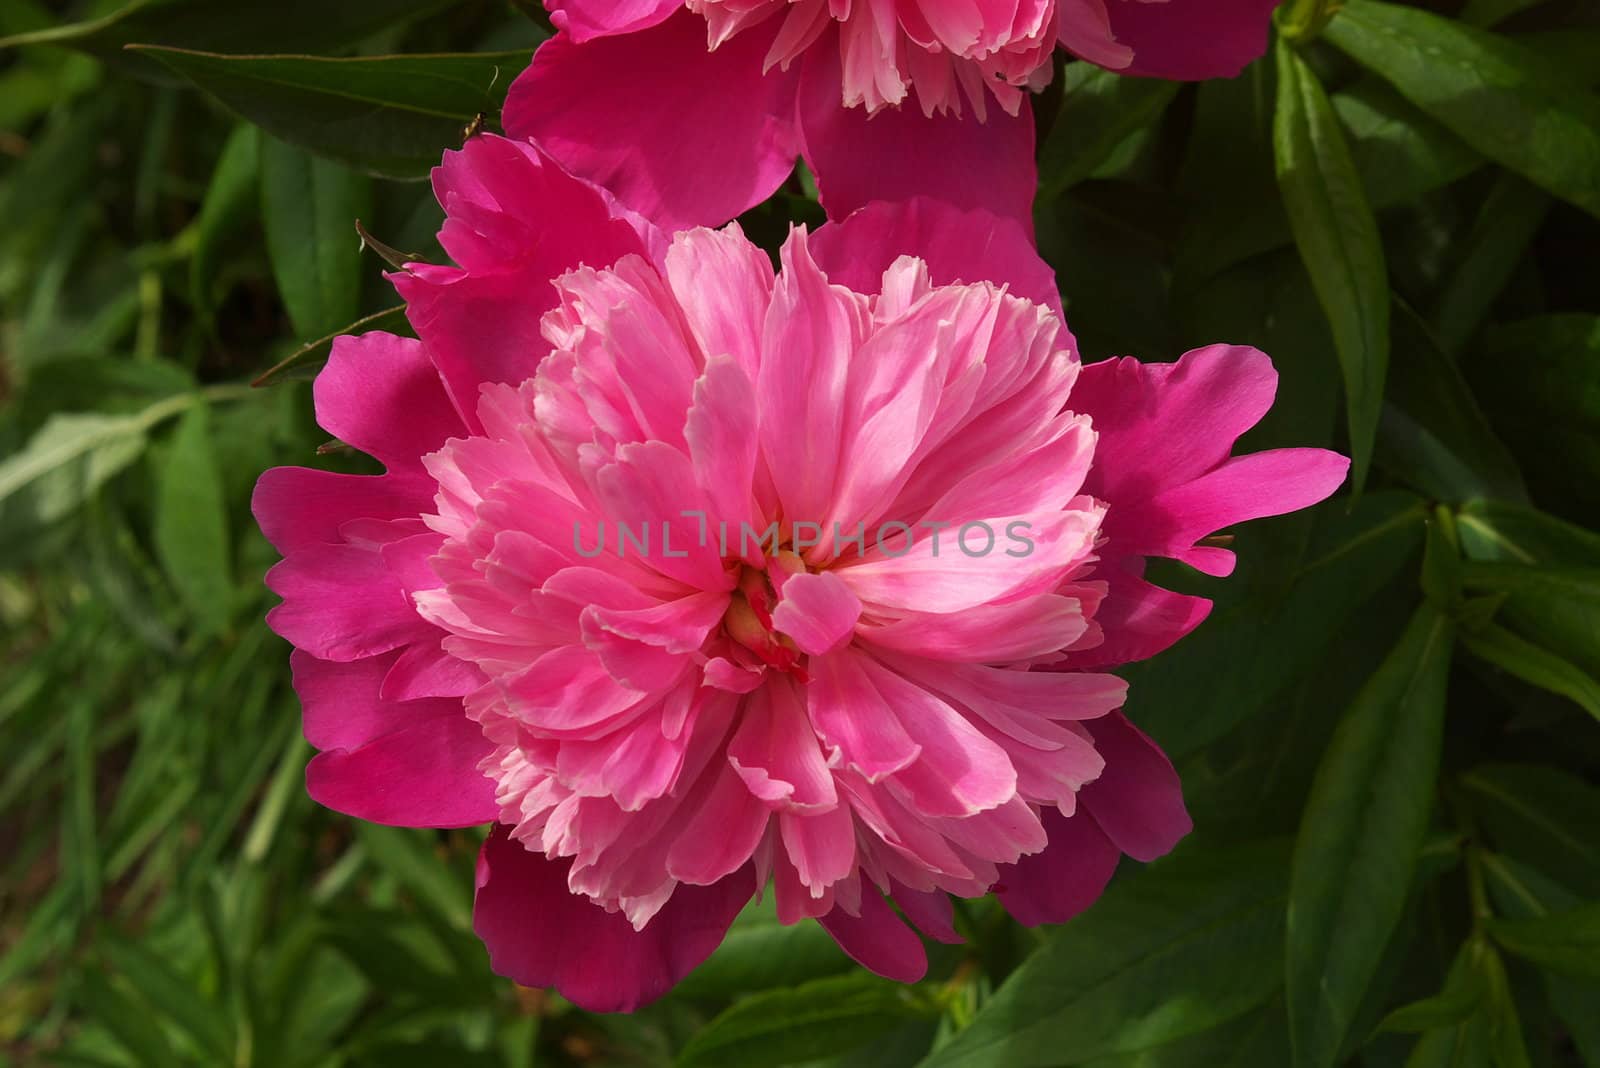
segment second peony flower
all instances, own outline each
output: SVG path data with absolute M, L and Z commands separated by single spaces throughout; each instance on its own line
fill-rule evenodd
M 1267 357 L 1251 349 L 1213 345 L 1170 364 L 1082 363 L 1046 269 L 1018 223 L 925 200 L 867 207 L 814 233 L 794 229 L 775 264 L 734 226 L 666 234 L 524 143 L 482 135 L 447 157 L 434 182 L 448 217 L 441 239 L 459 267 L 413 264 L 394 276 L 419 340 L 374 333 L 340 340 L 314 388 L 321 425 L 386 468 L 369 477 L 283 467 L 263 476 L 254 503 L 262 529 L 285 556 L 268 580 L 284 601 L 269 621 L 289 642 L 314 758 L 307 785 L 321 803 L 363 819 L 428 828 L 492 824 L 479 867 L 475 925 L 498 972 L 598 1011 L 630 1010 L 661 995 L 708 955 L 752 896 L 771 893 L 783 923 L 817 920 L 857 962 L 907 982 L 926 970 L 922 936 L 954 941 L 950 899 L 994 892 L 1022 923 L 1063 922 L 1095 900 L 1123 853 L 1149 861 L 1189 831 L 1176 773 L 1155 746 L 1119 713 L 1126 687 L 1107 668 L 1156 654 L 1199 624 L 1210 605 L 1145 582 L 1144 559 L 1169 556 L 1215 576 L 1232 570 L 1232 553 L 1202 542 L 1222 527 L 1315 504 L 1345 479 L 1344 458 L 1308 448 L 1231 457 L 1234 441 L 1270 407 L 1277 382 Z

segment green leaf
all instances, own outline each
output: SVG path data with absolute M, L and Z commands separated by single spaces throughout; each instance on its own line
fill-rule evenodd
M 19 552 L 27 542 L 81 506 L 100 486 L 138 458 L 145 448 L 148 423 L 143 417 L 81 413 L 53 415 L 20 452 L 0 461 L 0 551 Z
M 1600 683 L 1579 668 L 1556 655 L 1533 644 L 1502 628 L 1492 625 L 1463 633 L 1463 641 L 1469 651 L 1530 684 L 1571 699 L 1600 721 Z
M 1316 77 L 1287 42 L 1280 40 L 1277 47 L 1278 91 L 1274 123 L 1275 167 L 1294 237 L 1333 332 L 1345 378 L 1355 489 L 1363 487 L 1377 431 L 1389 361 L 1389 290 L 1387 268 L 1375 218 L 1355 168 L 1338 119 Z
M 775 1066 L 794 1064 L 841 1053 L 930 1014 L 910 988 L 871 975 L 857 974 L 817 980 L 789 989 L 757 994 L 736 1003 L 696 1032 L 676 1062 L 679 1068 L 741 1068 L 756 1063 Z
M 1439 994 L 1399 1007 L 1387 1015 L 1379 1025 L 1379 1031 L 1415 1033 L 1451 1027 L 1470 1017 L 1484 998 L 1484 988 L 1478 983 L 1450 984 Z
M 1147 78 L 1131 78 L 1085 63 L 1069 65 L 1065 76 L 1067 80 L 1062 106 L 1039 152 L 1040 183 L 1037 197 L 1042 200 L 1053 199 L 1073 185 L 1090 177 L 1129 137 L 1153 124 L 1177 94 L 1179 83 Z
M 1281 999 L 1274 999 L 1261 1009 L 1211 1030 L 1160 1046 L 1083 1063 L 1085 1068 L 1275 1068 L 1283 1068 L 1289 1057 L 1288 1037 Z
M 1468 563 L 1463 571 L 1467 587 L 1507 597 L 1499 617 L 1524 638 L 1566 660 L 1592 675 L 1600 676 L 1600 568 L 1531 567 L 1513 564 Z
M 1370 0 L 1348 0 L 1323 36 L 1365 66 L 1391 81 L 1402 94 L 1447 126 L 1478 151 L 1548 191 L 1600 217 L 1600 100 L 1566 79 L 1536 53 L 1505 38 L 1423 10 Z
M 1430 1023 L 1406 1064 L 1410 1068 L 1527 1068 L 1528 1059 L 1515 1006 L 1500 957 L 1480 936 L 1465 942 L 1451 968 L 1443 992 L 1426 1003 L 1416 1003 L 1415 1023 Z M 1413 1009 L 1409 1006 L 1398 1011 L 1392 1019 Z M 1421 1006 L 1431 1003 L 1433 1007 L 1424 1011 Z
M 0 50 L 31 44 L 56 44 L 84 51 L 144 77 L 159 70 L 122 50 L 131 43 L 141 43 L 233 53 L 266 52 L 289 48 L 318 52 L 348 45 L 382 30 L 450 6 L 458 0 L 343 0 L 335 5 L 318 0 L 233 0 L 223 5 L 210 0 L 133 0 L 115 11 L 95 19 L 34 30 L 0 40 Z
M 274 139 L 262 139 L 262 210 L 272 268 L 281 295 L 297 333 L 305 337 L 317 337 L 358 317 L 362 264 L 354 224 L 370 204 L 370 180 L 339 165 L 311 157 Z
M 1448 353 L 1458 353 L 1481 325 L 1518 266 L 1528 246 L 1549 214 L 1550 198 L 1515 175 L 1503 172 L 1481 207 L 1475 222 L 1455 256 L 1455 265 L 1440 297 L 1436 319 L 1441 347 Z
M 217 282 L 223 275 L 221 265 L 228 240 L 253 217 L 258 204 L 259 135 L 247 125 L 239 124 L 230 134 L 218 159 L 196 223 L 197 232 L 196 245 L 190 264 L 190 288 L 196 307 L 208 317 L 214 309 Z
M 229 55 L 142 46 L 138 51 L 161 61 L 246 119 L 280 139 L 317 155 L 376 175 L 400 178 L 424 178 L 444 151 L 460 146 L 464 127 L 480 114 L 497 114 L 513 76 L 528 64 L 525 52 L 368 56 L 339 59 L 302 55 Z
M 452 869 L 447 861 L 428 845 L 426 832 L 359 822 L 357 830 L 362 844 L 376 863 L 413 891 L 442 917 L 458 930 L 471 930 L 471 903 L 470 882 L 459 877 L 460 873 Z
M 1588 897 L 1600 898 L 1600 841 L 1593 832 L 1600 824 L 1600 790 L 1569 772 L 1556 767 L 1528 764 L 1483 764 L 1463 773 L 1460 780 L 1475 816 L 1497 851 L 1527 862 Z
M 1414 558 L 1423 538 L 1425 513 L 1416 497 L 1396 491 L 1367 495 L 1330 526 L 1325 545 L 1317 547 L 1286 588 L 1269 588 L 1235 606 L 1219 610 L 1207 624 L 1163 655 L 1127 669 L 1130 684 L 1127 712 L 1175 758 L 1194 752 L 1265 709 L 1273 708 L 1284 690 L 1315 663 L 1337 633 Z
M 1510 952 L 1539 966 L 1561 974 L 1583 979 L 1600 979 L 1600 903 L 1591 903 L 1571 910 L 1530 919 L 1488 921 L 1487 927 L 1493 938 Z
M 852 964 L 829 935 L 817 924 L 807 923 L 784 925 L 778 921 L 773 895 L 745 907 L 713 954 L 674 988 L 675 996 L 694 998 L 729 997 L 789 985 L 850 970 Z
M 1057 931 L 1012 974 L 966 1030 L 924 1062 L 925 1068 L 1019 1068 L 1077 1062 L 1157 1046 L 1210 1029 L 1261 1004 L 1280 986 L 1277 962 L 1282 952 L 1284 852 L 1280 842 L 1196 854 L 1159 863 L 1113 885 L 1090 910 Z
M 234 1051 L 234 1040 L 226 1013 L 212 1003 L 190 982 L 171 968 L 169 964 L 144 948 L 118 935 L 109 933 L 99 938 L 99 947 L 111 966 L 135 990 L 168 1020 L 183 1030 L 197 1049 L 218 1062 L 230 1059 Z
M 1456 366 L 1444 355 L 1420 318 L 1402 302 L 1396 303 L 1392 323 L 1393 352 L 1397 355 L 1390 368 L 1388 396 L 1384 407 L 1379 448 L 1379 463 L 1422 492 L 1442 501 L 1461 501 L 1486 496 L 1522 502 L 1528 497 L 1517 462 L 1492 430 Z
M 1500 501 L 1469 501 L 1457 512 L 1457 528 L 1464 551 L 1471 560 L 1488 563 L 1545 564 L 1571 566 L 1591 566 L 1600 559 L 1600 535 L 1523 505 Z
M 154 541 L 157 554 L 175 590 L 192 611 L 203 632 L 214 633 L 226 629 L 232 616 L 233 584 L 229 550 L 228 517 L 210 429 L 209 405 L 198 401 L 180 419 L 157 472 Z
M 1453 626 L 1432 604 L 1424 603 L 1389 657 L 1360 692 L 1338 728 L 1317 772 L 1295 847 L 1288 910 L 1287 994 L 1296 1068 L 1325 1068 L 1336 1062 L 1361 1001 L 1400 918 L 1426 834 L 1438 765 Z
M 147 1010 L 131 994 L 92 969 L 81 973 L 79 995 L 90 1017 L 108 1030 L 123 1047 L 142 1065 L 167 1065 L 179 1063 L 165 1033 Z

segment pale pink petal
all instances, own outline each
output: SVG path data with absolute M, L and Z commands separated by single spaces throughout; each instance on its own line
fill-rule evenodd
M 1009 663 L 1041 657 L 1072 645 L 1086 632 L 1087 626 L 1081 604 L 1073 598 L 1053 595 L 997 605 L 982 605 L 959 612 L 943 614 L 910 612 L 892 623 L 858 627 L 859 638 L 873 646 L 961 663 Z
M 710 955 L 756 887 L 748 868 L 707 887 L 680 886 L 645 928 L 637 932 L 621 913 L 609 913 L 567 889 L 569 861 L 553 861 L 520 846 L 497 827 L 485 844 L 479 863 L 473 927 L 488 949 L 493 970 L 525 986 L 553 987 L 585 1010 L 600 1012 L 632 1011 L 662 995 Z
M 857 866 L 853 820 L 849 806 L 839 805 L 830 810 L 815 812 L 783 812 L 779 814 L 778 825 L 783 845 L 801 883 L 815 894 L 852 874 Z
M 646 30 L 579 43 L 562 34 L 537 49 L 532 65 L 511 85 L 502 116 L 508 134 L 533 140 L 574 173 L 611 190 L 624 203 L 669 229 L 721 224 L 767 198 L 791 172 L 798 147 L 793 118 L 794 80 L 780 72 L 764 74 L 761 66 L 773 32 L 757 28 L 708 51 L 705 19 L 685 10 Z
M 811 247 L 818 263 L 833 281 L 864 293 L 878 293 L 885 272 L 901 256 L 914 256 L 926 262 L 932 282 L 937 285 L 968 284 L 986 281 L 1007 286 L 1011 293 L 1060 312 L 1061 304 L 1054 271 L 1041 259 L 1032 242 L 1028 228 L 1017 219 L 980 209 L 960 210 L 941 200 L 920 196 L 902 200 L 873 202 L 816 230 Z
M 729 355 L 712 357 L 694 388 L 694 402 L 688 414 L 685 434 L 698 483 L 703 489 L 711 511 L 704 519 L 707 537 L 721 540 L 725 532 L 731 541 L 746 522 L 754 529 L 758 523 L 753 508 L 752 489 L 757 460 L 758 437 L 754 388 L 744 370 Z
M 958 711 L 914 682 L 866 660 L 867 677 L 922 748 L 914 763 L 891 776 L 889 781 L 913 808 L 927 816 L 965 817 L 1001 805 L 1016 794 L 1016 773 L 1003 749 L 970 724 Z
M 789 636 L 804 653 L 822 657 L 850 638 L 861 612 L 861 603 L 840 578 L 832 572 L 789 576 L 783 587 L 780 601 L 772 613 L 773 624 L 781 632 Z
M 743 371 L 746 381 L 754 381 L 767 311 L 775 283 L 775 272 L 768 256 L 746 238 L 736 222 L 720 230 L 693 229 L 676 234 L 665 257 L 664 274 L 680 304 L 689 327 L 709 363 L 719 357 L 729 358 Z
M 426 718 L 352 749 L 327 749 L 313 758 L 306 770 L 307 789 L 313 799 L 334 810 L 375 823 L 417 827 L 463 827 L 493 822 L 499 813 L 494 784 L 478 767 L 494 749 L 478 725 L 461 714 Z
M 1041 852 L 1002 867 L 996 896 L 1017 921 L 1030 927 L 1046 923 L 1065 923 L 1096 902 L 1115 871 L 1122 853 L 1085 811 L 1069 818 L 1047 809 L 1042 816 L 1050 844 Z
M 1106 762 L 1106 771 L 1079 794 L 1081 803 L 1121 851 L 1143 862 L 1153 861 L 1171 850 L 1193 827 L 1183 802 L 1181 784 L 1171 763 L 1159 747 L 1118 712 L 1086 724 Z
M 870 783 L 907 768 L 921 753 L 921 748 L 902 725 L 894 707 L 887 702 L 866 675 L 866 658 L 847 648 L 831 655 L 815 657 L 810 663 L 811 681 L 806 691 L 811 720 L 824 743 L 839 750 L 844 765 L 855 770 Z

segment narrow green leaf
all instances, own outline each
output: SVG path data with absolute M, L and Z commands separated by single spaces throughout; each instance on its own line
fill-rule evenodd
M 145 448 L 146 423 L 137 416 L 120 416 L 85 413 L 53 414 L 22 450 L 0 461 L 0 553 L 20 552 L 25 543 L 81 506 L 99 487 L 138 458 Z
M 186 1034 L 197 1049 L 218 1062 L 229 1060 L 234 1050 L 234 1042 L 226 1012 L 213 1004 L 187 979 L 175 972 L 167 963 L 144 948 L 114 933 L 108 933 L 99 939 L 98 945 L 110 965 L 144 999 Z
M 1493 625 L 1462 634 L 1463 642 L 1472 653 L 1535 686 L 1569 698 L 1600 720 L 1600 683 L 1579 668 L 1556 655 L 1533 644 L 1502 628 Z
M 1523 255 L 1548 214 L 1551 198 L 1513 174 L 1502 173 L 1481 207 L 1471 231 L 1465 237 L 1439 301 L 1436 319 L 1441 346 L 1448 353 L 1458 353 L 1488 316 L 1496 300 L 1523 259 Z
M 376 175 L 399 178 L 424 178 L 445 150 L 460 147 L 464 127 L 480 114 L 497 115 L 511 80 L 529 62 L 525 52 L 366 56 L 340 59 L 303 55 L 227 55 L 178 49 L 143 47 L 136 50 L 161 62 L 222 101 L 228 108 L 281 140 L 317 155 Z
M 1373 212 L 1356 171 L 1338 119 L 1316 77 L 1287 42 L 1280 40 L 1277 47 L 1278 91 L 1274 123 L 1275 168 L 1294 236 L 1333 332 L 1345 378 L 1355 489 L 1363 487 L 1377 432 L 1389 359 L 1389 284 L 1383 248 Z
M 96 971 L 88 970 L 80 973 L 79 996 L 89 1017 L 107 1029 L 140 1065 L 171 1065 L 179 1062 L 165 1033 L 144 1006 L 140 1005 L 133 997 Z
M 247 125 L 239 124 L 232 131 L 219 156 L 196 223 L 196 244 L 190 264 L 190 290 L 197 308 L 207 317 L 213 312 L 218 280 L 223 277 L 222 263 L 227 241 L 253 217 L 258 205 L 259 135 Z
M 457 929 L 465 931 L 471 929 L 471 903 L 470 884 L 460 878 L 445 859 L 427 844 L 425 832 L 361 823 L 357 827 L 360 840 L 370 857 Z
M 1416 1033 L 1451 1027 L 1468 1018 L 1482 1001 L 1484 990 L 1476 983 L 1448 986 L 1439 994 L 1404 1005 L 1389 1013 L 1379 1025 L 1379 1031 Z
M 1470 559 L 1484 563 L 1545 564 L 1572 566 L 1593 566 L 1600 558 L 1600 535 L 1523 505 L 1501 501 L 1469 501 L 1457 512 L 1457 527 L 1464 550 Z
M 846 1051 L 931 1013 L 910 988 L 869 975 L 859 974 L 820 979 L 789 989 L 757 994 L 738 1002 L 697 1031 L 676 1062 L 679 1068 L 741 1068 L 756 1063 L 775 1066 L 796 1064 Z
M 1600 790 L 1570 772 L 1540 764 L 1483 764 L 1464 772 L 1460 780 L 1477 822 L 1486 832 L 1497 851 L 1529 863 L 1585 896 L 1600 899 L 1600 840 L 1593 831 L 1600 826 Z
M 1090 177 L 1130 136 L 1150 126 L 1174 99 L 1180 83 L 1144 78 L 1131 78 L 1085 63 L 1069 65 L 1063 103 L 1039 154 L 1040 199 L 1052 199 L 1073 185 Z
M 262 210 L 272 268 L 281 295 L 297 333 L 305 337 L 318 337 L 358 317 L 361 271 L 360 246 L 353 228 L 354 221 L 368 210 L 371 195 L 370 180 L 339 165 L 311 157 L 272 138 L 262 138 Z
M 1280 842 L 1211 852 L 1165 861 L 1116 884 L 1087 912 L 1059 930 L 1012 974 L 966 1030 L 924 1062 L 925 1068 L 1026 1068 L 1076 1062 L 1158 1046 L 1210 1029 L 1263 1003 L 1281 984 L 1274 962 L 1282 957 L 1284 854 Z
M 1550 192 L 1600 217 L 1600 101 L 1531 51 L 1506 38 L 1421 9 L 1369 0 L 1348 0 L 1323 36 L 1357 61 L 1392 82 L 1398 90 L 1480 152 Z
M 1313 783 L 1294 852 L 1288 911 L 1287 989 L 1296 1068 L 1326 1068 L 1336 1062 L 1367 987 L 1401 916 L 1426 833 L 1437 773 L 1453 628 L 1450 620 L 1427 602 L 1418 611 L 1394 651 L 1358 695 L 1335 733 Z
M 213 633 L 226 629 L 230 620 L 234 592 L 229 550 L 228 517 L 211 434 L 209 406 L 202 402 L 193 404 L 178 422 L 156 476 L 155 550 L 172 585 L 197 619 L 202 632 Z
M 1531 919 L 1489 921 L 1488 929 L 1493 938 L 1510 952 L 1539 966 L 1561 974 L 1583 979 L 1600 979 L 1600 903 L 1591 903 L 1571 910 Z
M 1593 676 L 1600 677 L 1600 568 L 1534 567 L 1511 564 L 1469 563 L 1463 571 L 1467 587 L 1507 597 L 1498 618 L 1523 638 L 1568 661 Z

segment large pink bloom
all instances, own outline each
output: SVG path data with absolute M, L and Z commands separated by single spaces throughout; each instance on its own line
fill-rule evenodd
M 719 224 L 767 198 L 787 177 L 799 152 L 815 173 L 829 217 L 839 220 L 871 200 L 927 195 L 964 207 L 982 207 L 1029 224 L 1034 187 L 1034 132 L 1026 92 L 1048 82 L 1057 43 L 1087 60 L 1125 73 L 1182 79 L 1232 76 L 1264 51 L 1273 0 L 633 0 L 546 0 L 560 33 L 536 52 L 532 66 L 513 84 L 503 112 L 507 132 L 537 140 L 572 172 L 607 186 L 626 204 L 672 227 Z
M 448 215 L 442 240 L 461 267 L 413 266 L 395 276 L 421 340 L 376 333 L 340 339 L 314 390 L 321 425 L 385 465 L 379 477 L 279 468 L 262 476 L 254 511 L 284 558 L 267 579 L 284 600 L 268 621 L 297 648 L 292 659 L 314 757 L 307 786 L 321 803 L 366 820 L 413 826 L 495 825 L 480 860 L 475 924 L 499 972 L 598 1010 L 630 1009 L 661 994 L 709 954 L 753 893 L 772 892 L 783 922 L 816 918 L 854 959 L 887 976 L 914 981 L 926 968 L 922 943 L 900 914 L 931 938 L 953 940 L 950 898 L 996 892 L 1023 923 L 1062 922 L 1094 900 L 1123 853 L 1150 860 L 1189 830 L 1175 773 L 1156 747 L 1118 713 L 1126 685 L 1098 668 L 1155 653 L 1195 627 L 1209 605 L 1144 583 L 1142 559 L 1165 555 L 1225 575 L 1232 555 L 1198 543 L 1222 526 L 1308 506 L 1340 485 L 1347 462 L 1317 449 L 1229 457 L 1234 440 L 1267 410 L 1276 384 L 1269 360 L 1253 350 L 1215 345 L 1170 364 L 1081 364 L 1044 268 L 1016 223 L 928 202 L 869 207 L 843 223 L 791 234 L 777 268 L 735 228 L 685 231 L 670 239 L 524 144 L 483 136 L 447 157 L 434 182 Z

